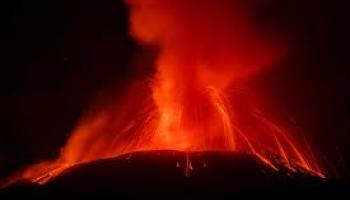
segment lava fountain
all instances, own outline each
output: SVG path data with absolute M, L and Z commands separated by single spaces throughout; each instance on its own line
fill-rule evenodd
M 38 183 L 45 183 L 69 167 L 81 163 L 138 151 L 160 150 L 201 151 L 236 151 L 254 155 L 272 168 L 279 170 L 271 159 L 271 155 L 275 155 L 289 168 L 293 170 L 300 168 L 319 176 L 323 176 L 317 162 L 304 141 L 292 135 L 290 129 L 282 125 L 283 123 L 266 115 L 259 106 L 263 103 L 252 95 L 246 95 L 241 88 L 260 72 L 276 65 L 284 56 L 288 50 L 288 43 L 276 34 L 261 31 L 257 25 L 253 14 L 257 4 L 268 3 L 268 1 L 196 0 L 169 0 L 165 1 L 153 0 L 126 0 L 131 9 L 130 20 L 130 33 L 140 44 L 158 49 L 158 55 L 155 61 L 155 73 L 146 86 L 130 86 L 123 99 L 114 100 L 111 106 L 102 106 L 98 111 L 86 115 L 80 122 L 63 148 L 57 160 L 40 163 L 29 167 L 10 180 L 26 179 Z

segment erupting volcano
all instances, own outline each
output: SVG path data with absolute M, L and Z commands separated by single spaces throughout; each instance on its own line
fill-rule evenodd
M 288 51 L 288 40 L 273 30 L 263 31 L 254 14 L 258 4 L 266 4 L 270 1 L 192 0 L 126 0 L 127 4 L 130 8 L 130 33 L 138 43 L 148 49 L 157 49 L 157 56 L 154 62 L 155 72 L 146 78 L 129 87 L 123 97 L 111 100 L 112 103 L 100 106 L 92 112 L 88 112 L 78 124 L 63 148 L 57 160 L 44 162 L 30 167 L 13 177 L 10 182 L 25 179 L 35 183 L 44 184 L 74 165 L 141 151 L 172 150 L 189 152 L 226 151 L 252 155 L 273 170 L 279 170 L 279 166 L 282 165 L 292 171 L 300 170 L 317 176 L 324 177 L 315 157 L 304 138 L 293 133 L 294 129 L 281 119 L 276 119 L 265 110 L 263 98 L 249 89 L 249 83 L 260 73 L 268 68 L 275 67 Z M 190 169 L 191 162 L 190 157 L 185 164 Z

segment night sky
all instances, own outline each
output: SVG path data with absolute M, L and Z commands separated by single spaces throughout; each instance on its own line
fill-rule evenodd
M 2 29 L 1 39 L 0 80 L 1 86 L 0 111 L 0 178 L 26 165 L 41 160 L 54 159 L 77 123 L 92 101 L 97 97 L 121 91 L 134 80 L 143 75 L 152 71 L 152 60 L 155 52 L 145 51 L 128 35 L 128 10 L 121 0 L 98 0 L 93 1 L 81 0 L 12 0 L 10 5 L 4 5 L 1 19 Z M 349 14 L 345 4 L 338 0 L 275 0 L 270 6 L 258 9 L 257 14 L 263 22 L 270 22 L 280 30 L 289 35 L 293 42 L 293 51 L 279 65 L 259 75 L 256 84 L 260 91 L 268 96 L 286 112 L 317 146 L 316 152 L 332 175 L 349 176 L 350 162 L 350 74 L 348 54 L 349 50 Z M 149 66 L 141 69 L 137 68 L 140 63 Z

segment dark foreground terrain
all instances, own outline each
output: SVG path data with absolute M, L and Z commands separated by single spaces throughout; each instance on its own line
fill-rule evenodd
M 39 185 L 28 183 L 19 183 L 0 191 L 0 199 L 20 197 L 45 197 L 56 198 L 77 196 L 84 197 L 138 197 L 144 199 L 152 198 L 169 199 L 186 197 L 196 199 L 236 197 L 267 197 L 271 199 L 284 199 L 290 197 L 296 198 L 313 197 L 326 197 L 347 199 L 350 193 L 349 188 L 349 182 L 342 180 L 323 179 L 303 171 L 293 172 L 280 166 L 279 171 L 275 171 L 253 156 L 244 154 L 227 152 L 194 152 L 187 154 L 183 152 L 169 151 L 153 151 L 151 152 L 140 152 L 109 159 L 100 160 L 93 162 L 72 167 L 45 185 Z

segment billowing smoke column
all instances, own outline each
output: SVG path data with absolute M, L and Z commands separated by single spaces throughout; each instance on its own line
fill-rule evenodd
M 247 79 L 259 71 L 274 64 L 281 56 L 283 48 L 275 41 L 271 41 L 256 28 L 253 15 L 256 3 L 249 1 L 239 1 L 225 0 L 221 1 L 205 0 L 171 0 L 167 1 L 151 0 L 147 1 L 137 0 L 129 0 L 128 3 L 131 7 L 131 33 L 140 43 L 159 47 L 159 54 L 156 64 L 157 71 L 153 85 L 153 98 L 157 106 L 160 116 L 156 143 L 167 148 L 198 150 L 207 149 L 223 149 L 232 150 L 236 149 L 235 135 L 231 122 L 231 111 L 226 104 L 224 96 L 230 86 L 236 81 Z
M 312 153 L 304 147 L 304 141 L 292 136 L 289 130 L 281 126 L 279 121 L 267 118 L 258 106 L 261 102 L 249 95 L 242 95 L 238 86 L 250 81 L 259 72 L 275 65 L 282 59 L 287 49 L 286 43 L 270 31 L 265 31 L 258 26 L 255 13 L 258 5 L 269 1 L 218 0 L 126 0 L 131 9 L 130 24 L 130 32 L 139 44 L 158 49 L 158 55 L 155 61 L 156 72 L 153 76 L 149 89 L 144 90 L 145 86 L 130 86 L 123 99 L 112 99 L 110 105 L 103 104 L 96 112 L 91 112 L 82 119 L 63 148 L 58 159 L 54 161 L 41 163 L 30 167 L 14 179 L 23 178 L 39 183 L 44 183 L 59 174 L 66 168 L 76 164 L 137 151 L 156 150 L 207 151 L 213 150 L 238 151 L 254 155 L 276 170 L 274 163 L 270 161 L 270 154 L 277 155 L 285 166 L 293 170 L 300 168 L 323 176 Z

